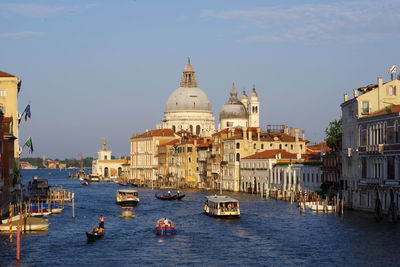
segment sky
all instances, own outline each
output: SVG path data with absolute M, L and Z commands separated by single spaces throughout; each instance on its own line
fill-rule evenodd
M 260 125 L 264 130 L 268 124 L 287 124 L 305 131 L 305 137 L 313 143 L 323 141 L 329 122 L 340 118 L 344 92 L 352 96 L 353 89 L 377 82 L 377 76 L 389 80 L 388 69 L 394 64 L 400 64 L 399 42 L 400 36 L 400 0 L 372 1 L 367 0 L 345 1 L 257 0 L 247 1 L 229 0 L 207 1 L 162 0 L 76 1 L 71 0 L 31 1 L 14 1 L 0 0 L 0 70 L 16 75 L 23 81 L 18 102 L 20 114 L 30 102 L 32 119 L 20 123 L 20 146 L 31 135 L 35 151 L 30 155 L 25 149 L 20 157 L 77 158 L 79 153 L 96 158 L 103 136 L 116 157 L 130 154 L 130 136 L 155 128 L 161 121 L 168 97 L 179 85 L 182 73 L 189 57 L 195 70 L 198 86 L 209 96 L 217 126 L 221 107 L 228 99 L 233 81 L 240 93 L 244 88 L 248 93 L 254 85 L 260 99 Z

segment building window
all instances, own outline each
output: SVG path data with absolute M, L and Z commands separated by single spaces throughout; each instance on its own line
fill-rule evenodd
M 396 87 L 392 86 L 388 86 L 390 87 L 387 87 L 387 95 L 391 96 L 395 96 L 396 94 Z
M 194 134 L 193 133 L 193 125 L 190 125 L 190 133 Z
M 362 104 L 362 114 L 369 114 L 369 102 L 367 101 L 363 101 Z
M 279 149 L 282 149 L 282 144 L 279 144 Z
M 176 129 L 175 124 L 174 126 L 173 124 L 172 129 L 175 133 Z
M 237 153 L 236 156 L 236 161 L 240 161 L 240 153 Z
M 293 150 L 293 145 L 292 146 L 291 144 L 290 149 Z
M 188 160 L 189 163 L 191 163 L 191 157 L 189 157 Z
M 238 143 L 240 142 L 236 143 L 236 148 L 239 149 L 240 149 L 240 143 Z
M 104 160 L 107 160 L 107 155 L 105 155 L 104 158 Z
M 200 131 L 201 131 L 200 125 L 197 125 L 196 128 L 196 135 L 200 135 Z
M 4 89 L 0 89 L 0 97 L 1 97 L 5 98 L 6 96 L 6 90 Z
M 264 144 L 261 144 L 261 149 L 264 149 Z
M 256 149 L 256 143 L 253 144 L 253 149 Z

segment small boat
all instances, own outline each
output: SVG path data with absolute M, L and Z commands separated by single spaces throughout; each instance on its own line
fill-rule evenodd
M 100 178 L 99 175 L 91 174 L 93 175 L 89 175 L 89 178 L 86 179 L 90 182 L 100 182 Z
M 88 186 L 92 185 L 88 182 L 86 181 L 81 184 L 84 186 Z
M 116 202 L 119 204 L 127 206 L 132 205 L 137 205 L 140 201 L 137 190 L 127 189 L 119 189 L 117 192 Z
M 96 231 L 98 230 L 93 229 L 89 232 L 86 232 L 86 235 L 88 239 L 88 241 L 95 241 L 95 240 L 103 238 L 105 234 L 105 231 L 104 230 L 100 232 Z
M 47 220 L 41 218 L 37 218 L 31 217 L 30 218 L 26 218 L 26 223 L 23 222 L 22 226 L 22 230 L 33 231 L 46 231 L 48 228 L 50 224 Z M 5 223 L 7 224 L 0 224 L 0 232 L 3 231 L 7 231 L 7 233 L 10 229 L 10 227 L 9 223 Z M 16 220 L 18 221 L 12 221 L 12 232 L 17 231 L 17 226 L 21 225 L 20 224 L 20 220 Z
M 207 199 L 204 206 L 204 210 L 207 215 L 218 217 L 239 217 L 240 215 L 239 201 L 235 199 L 228 196 L 219 196 L 216 195 L 212 196 L 208 196 L 206 197 Z
M 158 220 L 156 224 L 156 234 L 159 235 L 168 235 L 173 234 L 175 233 L 175 229 L 173 224 L 171 220 L 167 218 L 162 218 Z
M 157 199 L 164 200 L 175 200 L 175 196 L 171 195 L 166 195 L 158 196 L 156 193 L 155 196 Z
M 155 196 L 157 199 L 164 200 L 180 200 L 185 197 L 185 194 L 181 195 L 180 196 L 179 192 L 175 195 L 170 195 L 172 194 L 158 196 L 156 193 Z

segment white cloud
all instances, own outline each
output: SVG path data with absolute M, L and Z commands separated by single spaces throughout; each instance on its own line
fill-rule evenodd
M 400 8 L 400 1 L 396 0 L 390 0 L 386 1 L 357 1 L 337 3 L 321 4 L 307 4 L 284 7 L 257 8 L 249 10 L 238 10 L 222 11 L 208 10 L 201 13 L 200 17 L 231 21 L 236 21 L 253 25 L 252 31 L 256 30 L 258 33 L 254 35 L 248 36 L 245 39 L 249 41 L 261 42 L 284 41 L 300 41 L 309 43 L 335 41 L 356 42 L 386 38 L 398 38 L 398 33 L 397 26 L 400 22 L 400 17 L 397 12 Z
M 96 6 L 94 5 L 76 6 L 52 6 L 37 4 L 4 4 L 0 5 L 0 9 L 4 12 L 15 14 L 26 17 L 32 17 L 36 18 L 51 17 L 63 15 L 68 15 L 75 14 L 81 10 L 87 8 L 91 8 Z
M 43 32 L 14 32 L 12 33 L 4 33 L 0 34 L 0 38 L 13 39 L 18 39 L 32 37 L 37 37 L 45 35 L 45 33 Z

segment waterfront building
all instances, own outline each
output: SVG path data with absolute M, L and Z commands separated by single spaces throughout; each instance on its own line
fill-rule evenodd
M 203 143 L 196 146 L 197 156 L 196 178 L 198 182 L 198 188 L 209 189 L 213 188 L 213 182 L 211 177 L 212 165 L 213 160 L 215 160 L 215 156 L 211 158 L 212 148 L 212 143 L 213 145 L 212 137 L 203 139 Z
M 399 94 L 400 80 L 396 79 L 383 83 L 382 77 L 378 77 L 378 83 L 354 89 L 354 96 L 351 100 L 345 93 L 344 101 L 341 105 L 343 122 L 342 129 L 342 168 L 343 190 L 345 205 L 356 209 L 374 211 L 378 199 L 384 212 L 388 212 L 390 206 L 398 206 L 400 196 L 399 192 L 400 170 L 400 128 L 400 98 Z
M 329 151 L 324 155 L 322 157 L 322 170 L 323 174 L 322 175 L 323 183 L 327 183 L 329 187 L 329 192 L 336 193 L 340 191 L 342 187 L 341 183 L 342 183 L 342 159 L 341 155 L 342 151 L 341 139 L 340 137 L 337 151 Z
M 174 149 L 174 145 L 178 143 L 180 139 L 175 139 L 163 144 L 162 144 L 157 147 L 157 153 L 156 153 L 158 165 L 158 183 L 165 186 L 171 186 L 175 183 L 174 178 L 172 172 L 170 172 L 170 167 L 169 163 L 170 153 L 172 154 Z
M 123 176 L 123 169 L 124 169 L 123 165 L 126 165 L 128 160 L 127 158 L 121 159 L 112 159 L 112 151 L 107 148 L 107 144 L 105 139 L 102 144 L 102 149 L 98 151 L 98 158 L 92 161 L 92 174 L 98 175 L 102 179 L 116 179 Z
M 232 88 L 228 102 L 224 104 L 220 111 L 220 115 L 219 130 L 227 128 L 242 127 L 259 127 L 259 106 L 258 95 L 254 87 L 251 96 L 250 101 L 248 101 L 248 97 L 244 90 L 240 100 L 238 99 L 237 92 L 233 83 Z
M 12 132 L 11 130 L 12 135 L 16 137 L 14 140 L 14 150 L 13 148 L 15 158 L 19 158 L 19 153 L 18 130 L 20 114 L 18 112 L 18 94 L 20 90 L 21 86 L 21 80 L 17 77 L 11 74 L 1 71 L 0 72 L 0 107 L 5 117 L 9 117 L 12 121 L 11 126 Z
M 213 117 L 211 104 L 207 96 L 201 89 L 197 87 L 197 82 L 194 70 L 190 63 L 190 59 L 188 59 L 188 63 L 184 69 L 179 88 L 174 91 L 167 100 L 165 111 L 160 128 L 167 129 L 171 129 L 175 132 L 183 130 L 199 136 L 209 136 L 215 132 L 215 118 Z
M 14 179 L 14 170 L 15 158 L 14 147 L 15 143 L 14 142 L 16 138 L 13 134 L 12 126 L 13 122 L 13 117 L 5 117 L 3 112 L 0 108 L 0 154 L 1 152 L 0 168 L 1 172 L 0 173 L 0 206 L 4 213 L 8 212 L 7 211 L 8 205 L 12 200 L 12 193 L 16 190 L 21 189 L 19 184 Z
M 222 187 L 224 190 L 239 191 L 240 185 L 240 162 L 242 158 L 255 154 L 264 150 L 271 150 L 276 149 L 283 150 L 295 154 L 300 160 L 301 154 L 305 154 L 308 141 L 304 139 L 304 131 L 301 139 L 299 136 L 299 129 L 290 128 L 291 130 L 289 135 L 288 127 L 283 125 L 277 126 L 268 125 L 267 131 L 261 133 L 261 128 L 257 127 L 248 127 L 229 129 L 227 138 L 223 142 L 223 150 L 222 157 L 223 167 Z
M 243 158 L 240 163 L 240 191 L 254 193 L 266 192 L 266 190 L 273 192 L 276 197 L 285 199 L 290 196 L 290 192 L 309 191 L 315 191 L 319 190 L 322 182 L 322 172 L 320 164 L 310 165 L 309 160 L 305 160 L 299 159 L 297 154 L 291 153 L 284 150 L 275 149 L 273 150 L 266 150 Z M 303 155 L 302 158 L 307 158 L 307 155 Z
M 145 133 L 133 135 L 130 140 L 131 148 L 130 146 L 131 169 L 130 174 L 135 183 L 144 184 L 148 184 L 157 180 L 158 174 L 158 158 L 156 154 L 158 146 L 179 138 L 179 136 L 171 129 L 155 129 L 157 130 L 146 131 Z

